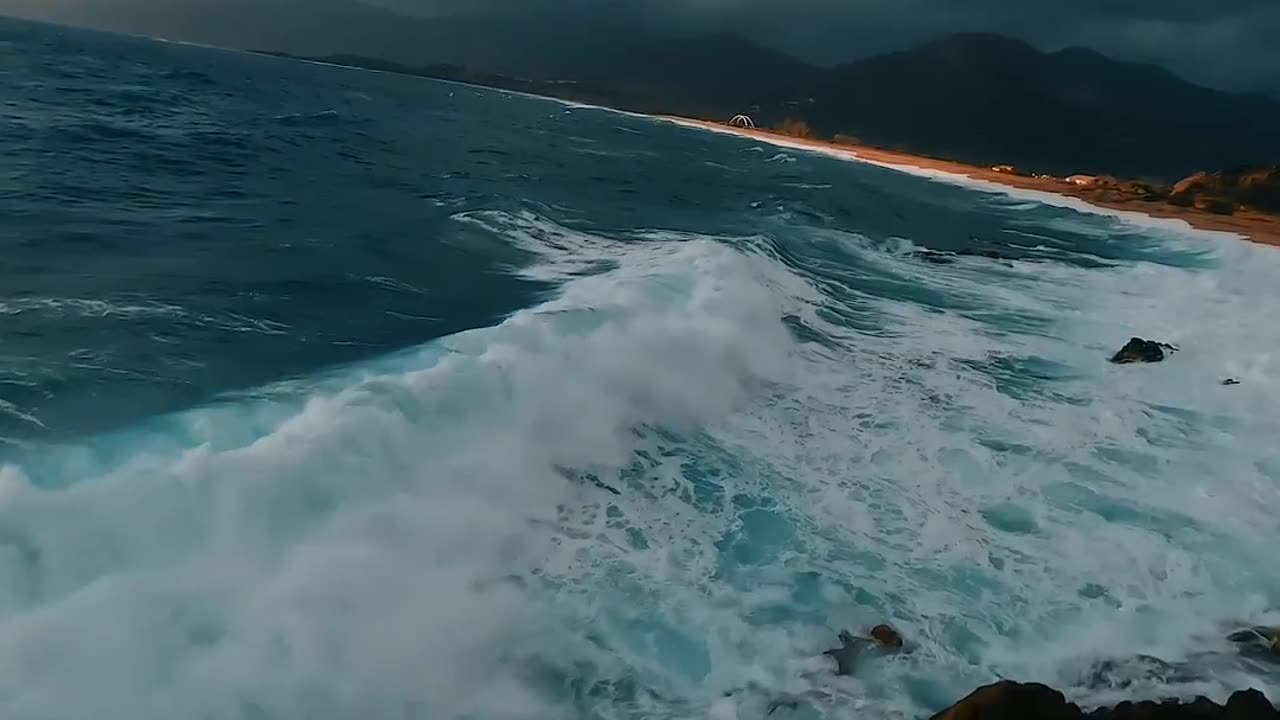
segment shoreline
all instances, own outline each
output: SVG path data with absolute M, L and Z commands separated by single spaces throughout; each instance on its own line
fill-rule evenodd
M 1194 231 L 1225 234 L 1257 244 L 1280 247 L 1280 215 L 1249 209 L 1239 209 L 1232 215 L 1216 214 L 1195 208 L 1175 205 L 1163 200 L 1144 200 L 1134 196 L 1121 199 L 1100 197 L 1101 188 L 1073 185 L 1060 178 L 1032 177 L 1002 172 L 989 168 L 862 145 L 796 137 L 766 129 L 733 127 L 721 122 L 661 113 L 651 114 L 549 94 L 460 79 L 396 71 L 306 57 L 250 50 L 239 50 L 249 54 L 304 62 L 317 65 L 399 75 L 546 100 L 572 107 L 597 109 L 650 119 L 686 127 L 759 140 L 774 146 L 813 151 L 842 159 L 869 164 L 934 180 L 973 187 L 974 182 L 989 184 L 993 193 L 1009 189 L 1028 191 L 1039 195 L 1038 202 L 1054 204 L 1053 199 L 1072 201 L 1061 205 L 1081 209 L 1076 203 L 1083 203 L 1088 209 L 1118 216 L 1130 214 L 1149 220 L 1179 222 Z
M 649 114 L 557 96 L 458 79 L 406 73 L 314 58 L 258 51 L 202 46 L 210 48 L 339 68 L 400 75 L 461 86 L 510 93 L 530 98 L 547 100 L 573 107 L 598 109 L 651 119 L 686 127 L 759 140 L 775 146 L 806 150 L 955 184 L 965 181 L 993 184 L 992 190 L 1015 189 L 1083 203 L 1095 210 L 1134 214 L 1143 218 L 1181 222 L 1192 230 L 1227 234 L 1257 244 L 1280 247 L 1280 216 L 1250 209 L 1242 209 L 1229 216 L 1171 204 L 1163 200 L 1146 201 L 1136 198 L 1117 200 L 1097 197 L 1097 189 L 1072 185 L 1060 179 L 1031 177 L 998 172 L 990 168 L 861 145 L 795 137 L 765 129 L 733 127 L 725 123 L 669 114 Z M 157 38 L 149 38 L 163 42 L 174 42 Z M 1038 201 L 1049 202 L 1048 196 Z
M 760 129 L 733 127 L 721 123 L 676 116 L 659 115 L 657 119 L 678 125 L 759 140 L 776 146 L 811 150 L 837 157 L 946 181 L 948 176 L 956 180 L 978 181 L 1013 189 L 1033 191 L 1079 201 L 1098 209 L 1131 213 L 1155 219 L 1181 221 L 1194 230 L 1230 234 L 1257 244 L 1280 247 L 1280 217 L 1253 210 L 1238 210 L 1234 215 L 1220 215 L 1192 208 L 1177 206 L 1161 200 L 1145 201 L 1136 198 L 1123 201 L 1098 198 L 1096 189 L 1075 186 L 1058 179 L 1029 177 L 998 172 L 992 169 L 865 146 L 794 137 Z

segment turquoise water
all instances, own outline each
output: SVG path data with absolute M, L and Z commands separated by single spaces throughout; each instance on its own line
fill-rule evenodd
M 998 676 L 1052 682 L 1087 704 L 1111 697 L 1082 681 L 1090 661 L 1142 653 L 1197 663 L 1206 677 L 1191 683 L 1152 682 L 1133 693 L 1215 695 L 1249 684 L 1275 694 L 1276 676 L 1218 655 L 1224 623 L 1265 620 L 1280 599 L 1280 574 L 1272 560 L 1279 496 L 1276 252 L 1154 221 L 1112 216 L 630 116 L 463 86 L 4 21 L 0 29 L 0 713 L 6 718 L 624 718 L 763 717 L 774 698 L 800 696 L 772 717 L 919 717 Z M 887 621 L 899 626 L 915 652 L 868 661 L 852 679 L 830 676 L 820 656 L 840 631 Z M 1105 358 L 1135 333 L 1183 348 L 1160 366 L 1112 367 Z

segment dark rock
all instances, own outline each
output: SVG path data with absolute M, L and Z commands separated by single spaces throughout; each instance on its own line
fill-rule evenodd
M 1280 663 L 1280 627 L 1260 626 L 1254 626 L 1236 631 L 1230 634 L 1227 639 L 1235 645 L 1238 653 L 1243 656 L 1275 663 Z
M 1168 199 L 1171 191 L 1165 186 L 1145 181 L 1125 180 L 1109 177 L 1100 177 L 1092 187 L 1093 197 L 1099 200 L 1115 202 L 1125 202 L 1135 200 L 1150 202 Z
M 1166 358 L 1166 351 L 1174 351 L 1178 348 L 1168 344 L 1134 337 L 1109 360 L 1113 363 L 1122 364 L 1141 362 L 1148 363 L 1160 362 Z
M 1199 192 L 1214 186 L 1211 174 L 1207 172 L 1201 171 L 1186 177 L 1174 184 L 1172 188 L 1172 193 L 1176 195 L 1187 195 Z
M 846 631 L 841 631 L 838 637 L 843 646 L 825 651 L 824 655 L 834 658 L 837 665 L 836 674 L 843 676 L 852 675 L 856 666 L 856 660 L 862 649 L 868 641 L 866 638 L 855 637 Z
M 1250 720 L 1254 718 L 1278 718 L 1280 714 L 1261 692 L 1255 689 L 1251 689 L 1234 693 L 1229 698 L 1221 716 L 1230 720 Z
M 1226 215 L 1234 214 L 1236 207 L 1234 202 L 1227 198 L 1206 196 L 1195 197 L 1194 203 L 1194 207 L 1199 210 L 1215 214 Z
M 1241 168 L 1213 173 L 1199 172 L 1185 178 L 1174 185 L 1171 203 L 1175 197 L 1178 204 L 1214 211 L 1208 207 L 1201 207 L 1202 202 L 1212 206 L 1224 207 L 1228 204 L 1233 207 L 1238 204 L 1267 212 L 1280 211 L 1280 165 L 1257 168 Z
M 1244 643 L 1255 644 L 1260 642 L 1273 647 L 1280 638 L 1280 627 L 1264 626 L 1253 626 L 1235 631 L 1227 636 L 1229 641 L 1239 644 Z
M 772 716 L 777 710 L 782 709 L 795 710 L 799 708 L 800 702 L 793 698 L 788 698 L 775 699 L 770 703 L 767 711 L 767 715 Z
M 1113 707 L 1096 709 L 1086 714 L 1076 705 L 1067 701 L 1061 692 L 1040 684 L 1004 681 L 978 689 L 946 710 L 933 716 L 932 720 L 1217 720 L 1280 720 L 1280 714 L 1260 692 L 1251 690 L 1234 693 L 1224 707 L 1202 697 L 1186 702 L 1176 700 L 1131 702 L 1123 702 Z
M 934 264 L 953 264 L 959 257 L 966 256 L 984 257 L 991 259 L 1005 259 L 1004 255 L 998 250 L 990 248 L 972 250 L 961 250 L 953 253 L 931 250 L 919 250 L 909 253 L 911 257 Z
M 1034 683 L 1026 684 L 1004 681 L 980 688 L 964 698 L 948 709 L 933 716 L 933 720 L 1079 720 L 1084 717 L 1079 707 L 1067 701 L 1062 693 L 1044 685 Z
M 1149 655 L 1137 655 L 1124 660 L 1108 659 L 1095 663 L 1090 669 L 1086 678 L 1086 686 L 1095 689 L 1126 689 L 1137 683 L 1184 683 L 1202 679 L 1202 674 L 1197 672 L 1187 665 L 1171 663 Z
M 981 249 L 961 251 L 957 253 L 959 255 L 981 257 L 992 259 L 1004 259 L 1004 255 L 1000 251 L 993 248 L 981 248 Z
M 1232 694 L 1224 707 L 1204 697 L 1198 697 L 1190 701 L 1167 700 L 1160 702 L 1147 701 L 1134 703 L 1130 702 L 1121 703 L 1112 708 L 1100 708 L 1086 716 L 1092 720 L 1275 720 L 1280 714 L 1259 691 L 1250 689 Z
M 956 254 L 930 250 L 919 250 L 911 253 L 911 257 L 935 264 L 950 264 L 956 261 Z
M 836 675 L 852 675 L 859 655 L 868 647 L 878 650 L 883 653 L 895 653 L 903 650 L 904 644 L 901 634 L 894 628 L 886 624 L 880 624 L 871 629 L 867 636 L 855 636 L 847 631 L 839 632 L 839 637 L 842 647 L 825 651 L 824 655 L 835 658 L 837 666 Z
M 579 473 L 571 469 L 560 466 L 555 467 L 556 472 L 570 482 L 579 481 L 584 481 L 589 483 L 600 489 L 608 492 L 614 495 L 622 495 L 618 489 L 607 484 L 593 473 L 587 472 Z

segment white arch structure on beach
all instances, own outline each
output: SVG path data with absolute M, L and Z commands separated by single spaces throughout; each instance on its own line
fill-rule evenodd
M 749 116 L 742 114 L 737 114 L 729 122 L 730 126 L 746 128 L 756 128 L 756 124 L 754 122 Z

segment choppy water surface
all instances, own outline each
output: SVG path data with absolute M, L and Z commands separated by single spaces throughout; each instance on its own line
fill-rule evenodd
M 1280 254 L 1233 240 L 1053 206 L 629 116 L 463 86 L 3 21 L 0 32 L 0 714 L 7 718 L 761 718 L 773 697 L 802 696 L 773 717 L 917 717 L 998 676 L 1058 683 L 1086 704 L 1112 696 L 1081 681 L 1089 661 L 1142 653 L 1198 663 L 1203 679 L 1169 686 L 1158 678 L 1130 694 L 1224 693 L 1247 684 L 1275 693 L 1276 675 L 1220 656 L 1223 623 L 1263 620 L 1280 601 L 1277 420 Z M 894 622 L 916 651 L 866 663 L 855 678 L 830 677 L 819 656 L 841 628 Z M 1111 367 L 1105 357 L 1135 333 L 1183 347 L 1159 366 Z

